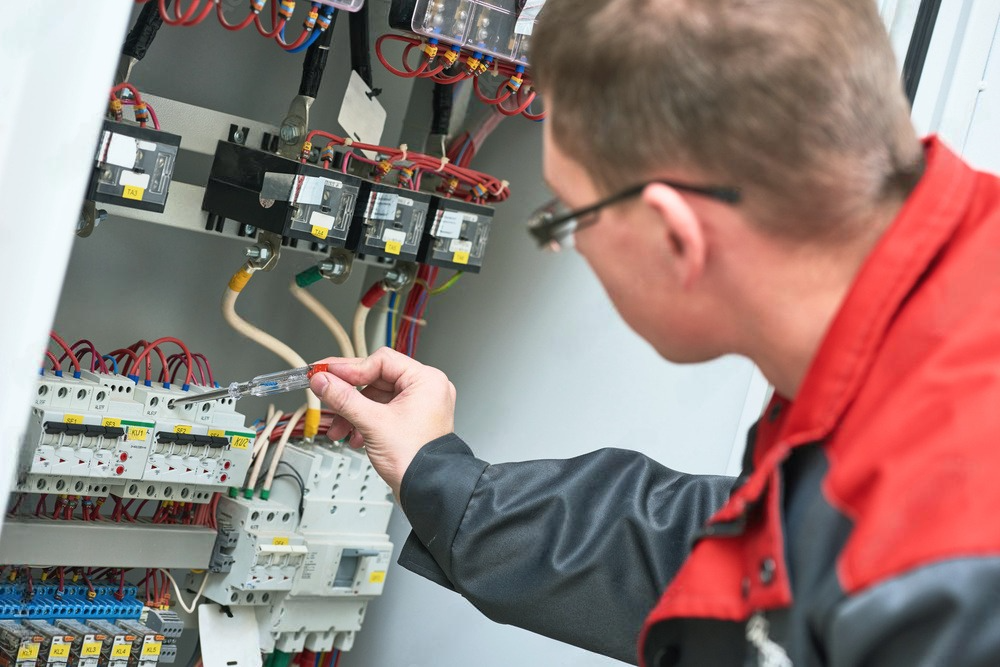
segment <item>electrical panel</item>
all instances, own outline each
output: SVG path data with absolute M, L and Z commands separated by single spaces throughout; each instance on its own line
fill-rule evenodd
M 432 197 L 428 194 L 404 189 L 381 183 L 365 182 L 360 194 L 359 204 L 355 211 L 355 224 L 359 227 L 360 238 L 355 249 L 358 254 L 413 262 L 417 257 Z
M 430 39 L 467 49 L 472 52 L 494 57 L 500 60 L 522 65 L 528 65 L 528 44 L 533 18 L 526 27 L 523 21 L 519 24 L 519 14 L 524 3 L 517 0 L 393 0 L 390 10 L 390 24 L 397 29 L 412 32 Z
M 170 406 L 171 400 L 190 394 L 178 388 L 146 387 L 124 377 L 83 371 L 79 379 L 46 374 L 40 378 L 18 469 L 17 489 L 26 492 L 129 497 L 198 502 L 206 502 L 214 492 L 226 490 L 245 475 L 250 464 L 250 444 L 257 434 L 244 427 L 244 417 L 235 411 L 231 398 L 174 408 Z M 206 389 L 194 386 L 188 391 L 198 393 Z
M 233 142 L 219 141 L 203 201 L 203 208 L 216 218 L 216 226 L 228 218 L 292 239 L 308 241 L 334 248 L 350 248 L 356 240 L 356 235 L 352 236 L 351 223 L 361 183 L 357 177 L 282 157 L 270 152 L 254 149 Z
M 163 213 L 165 208 L 181 138 L 173 134 L 108 120 L 104 124 L 95 157 L 95 167 L 86 198 L 90 200 Z
M 476 273 L 481 271 L 490 229 L 494 214 L 494 209 L 462 201 L 435 197 L 430 208 L 430 221 L 422 242 L 419 261 L 434 266 Z

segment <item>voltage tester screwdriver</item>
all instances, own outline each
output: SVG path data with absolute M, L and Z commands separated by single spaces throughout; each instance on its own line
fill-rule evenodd
M 232 398 L 236 400 L 247 395 L 256 396 L 266 396 L 309 388 L 310 378 L 317 373 L 328 371 L 328 364 L 319 363 L 284 371 L 260 375 L 244 382 L 232 382 L 228 387 L 182 398 L 174 399 L 169 404 L 170 408 L 196 403 L 210 401 L 222 398 Z

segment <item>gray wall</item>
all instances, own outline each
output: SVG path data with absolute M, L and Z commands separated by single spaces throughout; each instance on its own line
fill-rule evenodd
M 573 253 L 550 256 L 535 249 L 524 230 L 524 217 L 548 196 L 540 179 L 540 125 L 516 119 L 505 121 L 489 141 L 475 166 L 511 180 L 514 198 L 499 208 L 483 275 L 465 276 L 448 294 L 432 300 L 418 358 L 445 370 L 459 389 L 457 430 L 483 459 L 494 462 L 573 456 L 607 446 L 638 449 L 672 467 L 691 472 L 724 472 L 732 448 L 752 369 L 748 361 L 730 357 L 697 367 L 668 364 L 622 323 L 581 258 Z M 397 567 L 391 574 L 384 596 L 373 603 L 353 651 L 343 658 L 342 667 L 420 667 L 595 666 L 621 664 L 518 629 L 492 624 L 461 598 Z M 409 528 L 398 512 L 391 525 L 393 541 L 400 546 Z

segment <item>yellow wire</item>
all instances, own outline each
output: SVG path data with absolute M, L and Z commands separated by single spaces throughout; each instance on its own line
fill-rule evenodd
M 430 291 L 430 296 L 434 296 L 442 294 L 454 286 L 464 273 L 461 271 L 457 271 L 449 280 L 439 287 Z

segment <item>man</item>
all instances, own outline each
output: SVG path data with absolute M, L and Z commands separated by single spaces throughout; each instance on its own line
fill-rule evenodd
M 625 320 L 668 360 L 693 363 L 736 352 L 754 360 L 775 387 L 775 398 L 749 436 L 744 472 L 737 480 L 679 474 L 635 453 L 608 449 L 571 460 L 491 465 L 477 459 L 452 431 L 455 389 L 441 372 L 384 349 L 365 360 L 344 360 L 314 379 L 312 387 L 339 416 L 329 435 L 364 446 L 414 527 L 400 564 L 463 594 L 491 618 L 646 666 L 681 665 L 1000 665 L 1000 489 L 1000 181 L 973 171 L 936 140 L 917 141 L 888 40 L 872 0 L 548 0 L 532 40 L 534 70 L 551 114 L 544 131 L 546 180 L 565 207 L 580 209 L 573 220 L 550 213 L 537 219 L 532 230 L 541 240 L 566 245 L 573 238 Z

